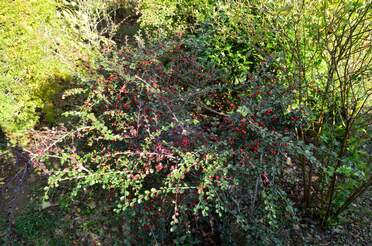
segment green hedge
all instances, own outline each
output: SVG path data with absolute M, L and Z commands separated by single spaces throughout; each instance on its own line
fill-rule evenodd
M 58 89 L 57 81 L 63 81 L 68 77 L 71 72 L 72 66 L 62 60 L 63 55 L 59 54 L 66 44 L 66 33 L 61 21 L 57 14 L 57 3 L 53 0 L 18 0 L 14 1 L 0 0 L 0 58 L 0 127 L 10 136 L 14 139 L 21 135 L 36 124 L 38 117 L 35 111 L 39 108 L 45 113 L 50 120 L 53 118 L 51 100 L 54 94 Z

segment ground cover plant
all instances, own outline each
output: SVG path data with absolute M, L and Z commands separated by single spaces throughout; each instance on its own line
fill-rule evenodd
M 231 1 L 183 0 L 101 1 L 77 0 L 59 2 L 57 13 L 76 41 L 79 48 L 91 57 L 77 64 L 83 68 L 73 70 L 69 84 L 64 88 L 59 112 L 63 112 L 53 122 L 53 128 L 40 121 L 38 128 L 29 132 L 28 145 L 23 147 L 27 162 L 39 176 L 44 189 L 34 192 L 40 205 L 40 221 L 52 222 L 50 210 L 64 215 L 64 220 L 73 223 L 69 228 L 50 223 L 52 237 L 48 240 L 33 238 L 29 231 L 45 230 L 27 210 L 14 220 L 15 228 L 7 227 L 6 236 L 23 235 L 23 242 L 39 245 L 63 238 L 65 245 L 81 238 L 88 244 L 117 245 L 148 244 L 163 245 L 281 245 L 326 243 L 325 236 L 315 240 L 304 234 L 308 230 L 314 234 L 334 230 L 344 222 L 352 219 L 346 216 L 371 187 L 371 81 L 371 1 Z M 11 142 L 4 144 L 4 160 L 12 155 L 19 158 Z M 361 243 L 367 244 L 371 225 L 366 225 L 368 233 L 361 235 Z M 4 122 L 3 131 L 10 137 L 8 123 Z

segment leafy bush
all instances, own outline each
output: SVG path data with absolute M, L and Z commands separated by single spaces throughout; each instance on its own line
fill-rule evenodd
M 214 6 L 213 1 L 207 0 L 163 0 L 159 1 L 151 0 L 146 0 L 142 1 L 139 1 L 138 8 L 141 14 L 139 21 L 143 31 L 151 34 L 151 39 L 159 39 L 167 37 L 169 35 L 173 35 L 179 33 L 194 31 L 198 24 L 202 23 Z
M 45 198 L 62 201 L 64 206 L 90 207 L 89 213 L 96 213 L 98 217 L 116 218 L 115 223 L 119 224 L 119 234 L 126 236 L 128 243 L 195 244 L 201 243 L 220 244 L 240 244 L 246 241 L 264 245 L 288 243 L 294 223 L 305 213 L 329 226 L 355 199 L 371 185 L 368 148 L 371 136 L 364 129 L 368 123 L 370 90 L 368 84 L 370 49 L 367 30 L 370 5 L 353 1 L 335 3 L 327 1 L 309 1 L 308 5 L 283 1 L 193 1 L 193 5 L 186 5 L 184 1 L 145 1 L 139 2 L 141 31 L 136 37 L 137 43 L 118 49 L 110 42 L 101 42 L 96 25 L 86 21 L 84 30 L 95 30 L 87 42 L 103 49 L 90 78 L 82 80 L 81 87 L 65 92 L 65 98 L 81 94 L 84 102 L 72 111 L 65 113 L 67 125 L 46 146 L 38 150 L 40 169 L 50 175 Z M 145 33 L 146 40 L 141 39 L 141 33 Z M 100 19 L 100 12 L 92 19 Z M 98 205 L 106 209 L 94 209 Z
M 52 111 L 51 98 L 58 89 L 58 80 L 67 80 L 71 72 L 71 67 L 63 62 L 59 56 L 55 53 L 55 49 L 60 50 L 59 46 L 63 46 L 64 35 L 61 23 L 56 14 L 56 5 L 54 1 L 26 1 L 18 0 L 13 2 L 5 1 L 1 1 L 0 6 L 0 25 L 2 26 L 0 48 L 0 54 L 1 58 L 0 69 L 1 78 L 0 85 L 0 99 L 1 103 L 0 116 L 0 126 L 6 133 L 18 136 L 24 134 L 25 130 L 29 129 L 34 126 L 39 118 L 35 112 L 37 108 L 41 108 L 52 119 Z
M 283 43 L 287 44 L 287 56 L 290 62 L 287 69 L 292 71 L 293 77 L 291 84 L 296 99 L 292 106 L 310 114 L 308 123 L 302 127 L 296 129 L 298 138 L 306 142 L 314 143 L 320 147 L 316 154 L 322 163 L 320 169 L 302 161 L 304 194 L 305 207 L 309 207 L 322 218 L 324 225 L 335 220 L 357 197 L 371 185 L 371 171 L 367 164 L 370 159 L 361 146 L 371 141 L 370 135 L 366 134 L 370 108 L 371 85 L 369 81 L 371 70 L 369 66 L 372 59 L 369 35 L 370 3 L 355 1 L 338 2 L 334 1 L 315 1 L 308 5 L 298 4 L 288 5 L 293 10 L 287 14 L 292 21 L 286 21 L 283 30 Z M 313 185 L 312 178 L 320 178 L 321 186 Z M 360 136 L 356 149 L 353 135 Z M 314 194 L 309 191 L 316 186 Z M 355 151 L 359 152 L 358 158 L 356 158 Z
M 21 136 L 38 122 L 40 115 L 44 115 L 47 121 L 54 122 L 56 115 L 55 108 L 62 105 L 55 105 L 57 100 L 55 97 L 71 85 L 72 77 L 79 73 L 84 76 L 92 65 L 94 59 L 98 54 L 102 43 L 109 41 L 103 35 L 112 33 L 115 28 L 108 13 L 113 3 L 118 1 L 57 1 L 53 0 L 41 1 L 32 1 L 18 0 L 13 2 L 5 1 L 0 2 L 0 23 L 2 27 L 0 49 L 1 60 L 0 69 L 1 76 L 0 87 L 0 127 L 14 140 Z M 103 21 L 108 28 L 101 29 Z
M 72 132 L 60 140 L 61 147 L 53 147 L 51 160 L 46 156 L 45 162 L 52 161 L 57 155 L 61 160 L 61 166 L 52 171 L 47 192 L 52 188 L 63 187 L 63 193 L 68 191 L 71 201 L 81 201 L 87 192 L 94 197 L 102 193 L 109 197 L 108 204 L 115 203 L 117 213 L 126 215 L 126 225 L 132 234 L 142 236 L 144 240 L 181 243 L 206 240 L 203 230 L 210 230 L 211 237 L 215 237 L 217 231 L 228 234 L 235 233 L 245 240 L 261 239 L 271 244 L 275 238 L 266 238 L 266 233 L 288 229 L 288 222 L 295 219 L 294 209 L 279 184 L 283 179 L 290 155 L 304 155 L 311 161 L 315 161 L 306 146 L 296 142 L 286 128 L 294 124 L 286 110 L 286 102 L 281 91 L 276 88 L 271 73 L 259 74 L 260 69 L 242 89 L 239 105 L 204 105 L 205 96 L 217 94 L 221 88 L 212 83 L 219 78 L 212 70 L 205 71 L 192 52 L 187 50 L 182 41 L 174 40 L 158 46 L 133 49 L 127 48 L 118 53 L 108 53 L 99 73 L 106 75 L 90 83 L 86 101 L 80 110 L 65 114 L 78 123 Z M 170 60 L 164 63 L 164 54 L 169 54 Z M 210 238 L 215 242 L 225 238 Z M 220 108 L 229 110 L 220 112 Z M 262 63 L 262 70 L 267 65 Z

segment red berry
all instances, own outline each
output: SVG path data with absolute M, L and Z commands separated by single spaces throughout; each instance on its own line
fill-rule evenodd
M 156 171 L 159 172 L 165 167 L 161 164 L 163 163 L 158 163 L 155 168 L 156 168 Z
M 263 113 L 266 115 L 270 115 L 274 112 L 273 111 L 270 107 L 270 109 L 268 109 Z
M 186 136 L 182 136 L 181 145 L 183 147 L 188 147 L 190 143 L 189 138 Z

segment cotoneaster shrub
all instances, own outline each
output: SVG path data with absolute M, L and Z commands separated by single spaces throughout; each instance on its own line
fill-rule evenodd
M 241 90 L 239 105 L 226 101 L 226 105 L 205 105 L 206 96 L 217 94 L 222 89 L 211 82 L 220 79 L 213 69 L 207 69 L 199 64 L 195 55 L 182 41 L 176 39 L 163 44 L 141 48 L 125 48 L 119 52 L 108 51 L 99 71 L 103 76 L 87 84 L 89 89 L 85 90 L 87 99 L 79 110 L 65 114 L 73 126 L 46 154 L 43 159 L 46 166 L 41 169 L 51 174 L 46 191 L 46 198 L 55 199 L 62 197 L 70 204 L 79 206 L 88 201 L 95 201 L 95 206 L 111 208 L 122 220 L 124 231 L 132 243 L 141 240 L 147 243 L 195 243 L 209 240 L 214 243 L 226 243 L 259 240 L 265 245 L 278 241 L 276 234 L 281 232 L 287 240 L 292 221 L 296 221 L 296 212 L 282 187 L 287 169 L 291 169 L 290 156 L 302 156 L 317 164 L 311 153 L 311 147 L 296 142 L 287 128 L 300 123 L 299 119 L 285 110 L 292 97 L 274 86 L 273 75 L 260 69 L 246 81 L 244 88 L 236 88 Z M 263 69 L 268 65 L 263 63 L 259 66 Z
M 298 216 L 305 214 L 328 225 L 370 185 L 369 169 L 365 164 L 368 157 L 364 150 L 370 138 L 362 131 L 353 131 L 356 135 L 345 141 L 344 152 L 339 156 L 340 136 L 348 136 L 340 118 L 331 113 L 333 105 L 339 105 L 337 78 L 331 76 L 326 80 L 328 55 L 322 41 L 315 45 L 318 36 L 300 32 L 301 28 L 327 34 L 327 27 L 315 14 L 326 6 L 337 20 L 335 6 L 346 12 L 349 8 L 358 13 L 367 13 L 364 4 L 337 5 L 306 5 L 255 1 L 217 2 L 203 18 L 192 23 L 193 29 L 179 29 L 167 4 L 178 5 L 173 1 L 144 6 L 161 8 L 160 19 L 150 19 L 151 10 L 143 10 L 141 18 L 146 41 L 136 36 L 138 44 L 117 50 L 111 45 L 103 45 L 104 56 L 97 64 L 96 76 L 87 80 L 79 88 L 67 92 L 66 97 L 81 93 L 84 103 L 74 111 L 66 113 L 66 128 L 61 130 L 46 150 L 39 149 L 40 169 L 51 175 L 46 190 L 46 198 L 59 201 L 61 205 L 74 209 L 87 208 L 93 218 L 106 217 L 114 220 L 119 235 L 125 235 L 127 242 L 137 242 L 166 244 L 231 243 L 253 242 L 264 245 L 287 244 Z M 320 135 L 316 133 L 322 106 L 316 103 L 318 97 L 329 97 L 329 104 L 323 104 L 325 123 Z M 160 37 L 151 27 L 152 20 L 162 32 Z M 323 83 L 329 80 L 332 93 L 327 94 Z M 366 118 L 358 118 L 354 124 L 364 126 Z M 302 47 L 308 47 L 308 53 L 302 54 Z M 99 233 L 104 235 L 110 231 L 104 228 Z M 337 181 L 332 192 L 332 180 Z

